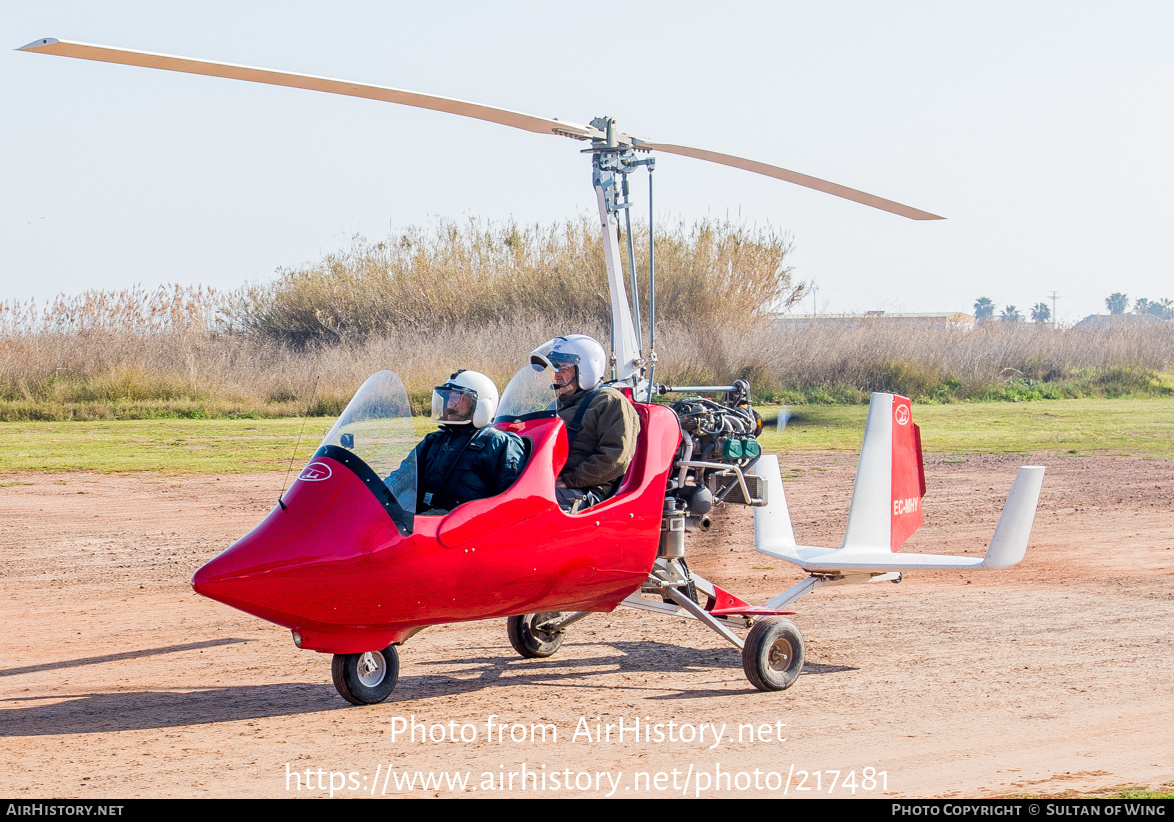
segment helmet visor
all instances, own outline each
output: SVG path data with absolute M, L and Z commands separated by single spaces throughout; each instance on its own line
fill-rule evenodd
M 477 391 L 466 387 L 446 384 L 434 388 L 432 398 L 432 415 L 434 419 L 442 423 L 455 424 L 466 424 L 472 421 L 477 404 Z
M 557 371 L 569 366 L 577 366 L 580 362 L 580 356 L 574 353 L 557 351 L 557 350 L 548 354 L 547 358 L 553 369 Z

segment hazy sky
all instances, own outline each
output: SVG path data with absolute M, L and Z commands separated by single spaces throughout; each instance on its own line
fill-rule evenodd
M 0 141 L 0 300 L 50 297 L 59 292 L 176 282 L 232 288 L 347 247 L 355 233 L 376 239 L 409 224 L 472 216 L 546 223 L 594 211 L 584 144 L 391 104 L 14 51 L 37 38 L 53 37 L 315 74 L 428 92 L 579 122 L 608 113 L 629 133 L 745 156 L 801 171 L 944 215 L 945 222 L 916 222 L 745 172 L 666 155 L 658 156 L 656 202 L 659 219 L 727 218 L 791 234 L 796 277 L 816 282 L 819 311 L 969 311 L 979 295 L 1026 310 L 1056 290 L 1061 320 L 1101 311 L 1108 293 L 1174 299 L 1173 4 L 1158 2 L 671 2 L 579 3 L 209 2 L 191 3 L 4 0 L 0 29 L 0 98 L 5 106 Z

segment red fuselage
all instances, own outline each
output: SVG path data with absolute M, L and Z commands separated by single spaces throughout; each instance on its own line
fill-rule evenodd
M 566 425 L 557 418 L 498 424 L 529 440 L 530 457 L 520 478 L 505 494 L 464 504 L 443 517 L 415 516 L 412 534 L 402 534 L 361 473 L 328 456 L 318 456 L 284 497 L 286 508 L 276 507 L 253 531 L 201 568 L 191 582 L 196 592 L 298 632 L 304 648 L 338 654 L 362 652 L 401 642 L 423 626 L 546 611 L 610 611 L 644 582 L 657 554 L 666 481 L 681 436 L 675 415 L 665 407 L 637 404 L 641 425 L 635 458 L 616 496 L 575 516 L 564 513 L 555 502 L 554 482 L 567 457 Z

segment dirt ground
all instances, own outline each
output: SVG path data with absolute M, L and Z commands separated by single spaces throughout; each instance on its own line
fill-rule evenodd
M 253 527 L 274 504 L 283 476 L 0 475 L 0 757 L 4 795 L 17 798 L 421 796 L 970 796 L 1088 792 L 1128 784 L 1155 786 L 1173 781 L 1174 461 L 1125 457 L 1007 456 L 927 456 L 926 523 L 907 549 L 972 554 L 983 552 L 1019 463 L 1048 466 L 1028 557 L 1011 572 L 909 575 L 904 581 L 823 589 L 796 603 L 808 662 L 790 691 L 756 692 L 743 677 L 737 650 L 695 622 L 623 609 L 575 624 L 561 652 L 548 660 L 522 660 L 511 650 L 501 620 L 428 629 L 402 647 L 400 684 L 388 703 L 352 708 L 333 691 L 329 657 L 296 649 L 287 631 L 193 594 L 187 582 L 200 565 Z M 724 511 L 713 532 L 688 539 L 693 569 L 746 598 L 761 602 L 802 578 L 753 550 L 749 508 Z M 782 456 L 793 477 L 786 485 L 797 536 L 805 544 L 839 545 L 850 496 L 854 454 Z

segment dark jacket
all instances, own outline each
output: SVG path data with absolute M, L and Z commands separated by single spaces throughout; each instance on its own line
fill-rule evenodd
M 630 401 L 615 388 L 605 387 L 598 391 L 581 419 L 581 427 L 570 448 L 567 462 L 559 476 L 568 487 L 593 491 L 602 500 L 614 494 L 634 455 L 639 428 L 639 418 Z M 591 392 L 581 389 L 567 398 L 559 397 L 557 413 L 569 426 L 574 419 L 581 403 Z
M 526 459 L 522 441 L 518 435 L 490 427 L 477 430 L 470 425 L 444 426 L 428 435 L 416 446 L 414 454 L 417 471 L 417 513 L 432 509 L 450 510 L 465 502 L 497 495 L 508 489 L 519 477 Z

